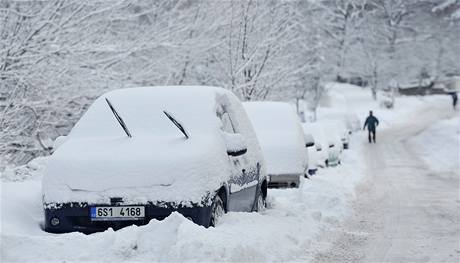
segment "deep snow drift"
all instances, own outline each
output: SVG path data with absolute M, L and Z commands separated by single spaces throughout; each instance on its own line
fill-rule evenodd
M 115 232 L 111 230 L 101 233 L 86 235 L 79 233 L 62 234 L 58 235 L 45 233 L 40 228 L 42 217 L 41 193 L 39 172 L 22 181 L 12 182 L 5 179 L 2 183 L 2 227 L 1 231 L 2 249 L 2 260 L 9 261 L 142 261 L 221 261 L 308 260 L 312 255 L 308 252 L 321 230 L 329 227 L 341 219 L 346 213 L 348 202 L 353 196 L 353 187 L 360 179 L 361 175 L 358 149 L 348 152 L 344 157 L 343 166 L 321 170 L 312 180 L 303 180 L 299 189 L 281 190 L 269 190 L 269 208 L 263 213 L 227 213 L 218 227 L 206 229 L 193 223 L 179 214 L 174 214 L 162 221 L 152 220 L 148 225 L 139 227 L 133 226 Z M 46 157 L 40 161 L 46 163 Z M 36 163 L 34 168 L 41 168 Z
M 322 169 L 310 180 L 302 179 L 300 189 L 278 190 L 269 190 L 268 203 L 269 207 L 264 213 L 227 213 L 218 227 L 206 229 L 196 225 L 178 214 L 174 214 L 162 221 L 152 220 L 148 225 L 139 227 L 133 226 L 115 232 L 111 230 L 91 235 L 76 233 L 55 235 L 43 232 L 40 227 L 43 220 L 41 198 L 41 179 L 47 158 L 41 158 L 34 161 L 27 167 L 20 168 L 21 177 L 12 176 L 13 170 L 6 170 L 1 177 L 1 258 L 3 262 L 72 261 L 307 261 L 313 259 L 318 249 L 318 241 L 324 231 L 337 226 L 350 212 L 350 205 L 355 196 L 355 187 L 363 180 L 366 168 L 362 149 L 368 147 L 366 134 L 358 132 L 351 137 L 350 150 L 344 151 L 342 158 L 342 165 L 332 168 Z M 412 122 L 407 117 L 424 105 L 450 103 L 448 96 L 397 98 L 395 110 L 378 109 L 376 102 L 370 101 L 370 91 L 347 85 L 331 85 L 329 99 L 330 105 L 335 105 L 332 100 L 341 100 L 340 106 L 334 106 L 339 110 L 356 112 L 362 122 L 367 115 L 367 111 L 372 109 L 380 120 L 382 129 Z M 451 128 L 450 121 L 446 121 Z
M 438 121 L 429 128 L 421 133 L 410 141 L 413 144 L 419 145 L 419 152 L 424 162 L 428 164 L 432 170 L 437 172 L 456 171 L 460 171 L 460 118 L 458 115 L 451 119 Z

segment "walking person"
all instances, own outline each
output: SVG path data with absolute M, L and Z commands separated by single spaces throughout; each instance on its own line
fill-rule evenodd
M 364 131 L 367 125 L 368 133 L 369 144 L 370 143 L 372 143 L 372 140 L 375 144 L 376 142 L 376 128 L 379 124 L 379 123 L 378 119 L 374 116 L 372 111 L 370 111 L 369 114 L 370 115 L 366 118 L 363 129 Z
M 457 103 L 458 99 L 457 92 L 453 91 L 455 92 L 451 92 L 450 94 L 452 97 L 453 108 L 455 111 Z

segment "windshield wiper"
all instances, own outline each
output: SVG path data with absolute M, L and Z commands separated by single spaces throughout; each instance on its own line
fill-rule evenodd
M 188 140 L 189 136 L 182 124 L 173 117 L 171 113 L 168 113 L 168 112 L 164 110 L 164 113 L 168 118 L 183 134 Z
M 118 122 L 121 126 L 129 138 L 132 138 L 132 136 L 125 123 L 118 113 L 117 112 L 111 103 L 106 97 L 105 99 L 106 101 L 111 110 Z

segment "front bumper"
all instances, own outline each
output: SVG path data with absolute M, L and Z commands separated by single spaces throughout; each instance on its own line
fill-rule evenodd
M 103 231 L 109 228 L 113 228 L 115 230 L 132 225 L 143 225 L 148 224 L 150 220 L 154 219 L 161 220 L 167 217 L 173 212 L 175 211 L 180 213 L 194 222 L 205 227 L 209 227 L 211 214 L 211 207 L 207 206 L 183 207 L 174 208 L 167 205 L 163 206 L 159 206 L 151 204 L 144 204 L 145 208 L 145 218 L 138 220 L 108 221 L 92 221 L 90 217 L 90 206 L 115 206 L 108 204 L 94 204 L 90 205 L 86 204 L 69 204 L 60 204 L 58 208 L 44 208 L 45 220 L 45 231 L 53 233 L 64 233 L 77 231 L 85 233 L 91 233 Z M 53 226 L 50 221 L 54 218 L 58 218 L 60 223 L 56 226 Z M 123 204 L 119 206 L 126 206 L 130 204 Z

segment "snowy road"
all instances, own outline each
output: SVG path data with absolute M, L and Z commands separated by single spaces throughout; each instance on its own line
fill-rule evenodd
M 358 188 L 353 213 L 341 226 L 329 232 L 323 239 L 323 244 L 330 244 L 315 256 L 315 262 L 460 262 L 460 212 L 458 163 L 455 170 L 434 173 L 429 165 L 421 160 L 419 148 L 423 145 L 410 143 L 410 139 L 417 135 L 440 119 L 450 118 L 454 114 L 446 106 L 439 106 L 426 108 L 416 112 L 417 123 L 413 123 L 408 120 L 405 124 L 399 124 L 382 131 L 378 136 L 376 145 L 366 145 L 364 150 L 367 167 L 366 178 Z M 458 144 L 456 158 L 453 159 L 458 161 Z

